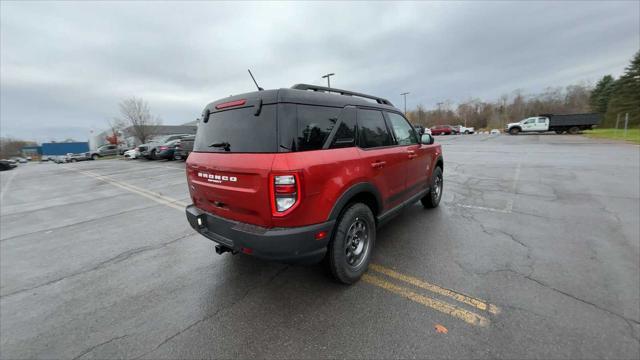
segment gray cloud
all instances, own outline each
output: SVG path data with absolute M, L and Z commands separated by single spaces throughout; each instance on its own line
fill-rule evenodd
M 135 94 L 148 100 L 154 113 L 173 125 L 195 119 L 208 101 L 254 89 L 245 69 L 252 68 L 263 88 L 287 87 L 300 82 L 323 84 L 322 73 L 336 72 L 332 85 L 384 96 L 401 106 L 400 92 L 409 91 L 408 107 L 421 103 L 429 107 L 442 100 L 461 101 L 472 96 L 491 100 L 517 89 L 532 93 L 550 86 L 562 86 L 581 81 L 594 81 L 606 73 L 619 75 L 640 45 L 640 2 L 519 2 L 337 3 L 103 2 L 1 2 L 0 97 L 0 128 L 1 134 L 40 140 L 88 137 L 89 128 L 104 129 L 106 120 L 116 115 L 118 100 Z

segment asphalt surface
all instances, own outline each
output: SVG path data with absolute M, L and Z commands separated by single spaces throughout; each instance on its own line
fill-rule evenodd
M 440 137 L 445 157 L 445 191 L 440 208 L 426 211 L 417 203 L 379 231 L 371 269 L 363 280 L 350 288 L 331 281 L 321 266 L 294 266 L 266 262 L 242 255 L 215 255 L 212 243 L 188 227 L 182 208 L 188 202 L 183 163 L 110 160 L 63 164 L 32 163 L 1 174 L 0 283 L 0 358 L 428 358 L 640 358 L 640 146 L 596 141 L 577 136 L 539 135 L 477 135 Z

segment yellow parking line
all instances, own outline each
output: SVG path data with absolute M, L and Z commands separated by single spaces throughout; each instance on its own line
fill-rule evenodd
M 409 289 L 384 280 L 376 276 L 367 273 L 363 275 L 362 280 L 367 283 L 374 285 L 401 296 L 427 307 L 454 317 L 464 321 L 469 324 L 479 326 L 487 326 L 490 321 L 486 318 L 477 314 L 444 302 L 416 293 Z
M 419 288 L 427 290 L 440 295 L 446 296 L 458 301 L 469 305 L 481 310 L 491 312 L 489 313 L 496 314 L 500 312 L 499 308 L 492 304 L 487 303 L 486 301 L 456 292 L 408 275 L 403 274 L 378 264 L 370 264 L 369 269 L 415 286 Z
M 366 272 L 361 279 L 365 282 L 374 285 L 411 300 L 424 306 L 460 319 L 472 325 L 485 326 L 489 324 L 488 319 L 475 313 L 436 299 L 419 294 L 409 289 L 392 283 Z M 370 264 L 369 269 L 420 288 L 448 297 L 482 310 L 496 314 L 500 311 L 496 306 L 483 301 L 427 282 L 395 271 L 378 264 Z M 187 204 L 167 196 L 158 194 L 142 188 L 85 170 L 73 169 L 73 170 L 149 199 L 183 212 Z

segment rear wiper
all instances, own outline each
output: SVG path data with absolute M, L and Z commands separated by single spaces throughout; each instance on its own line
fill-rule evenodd
M 230 151 L 230 143 L 226 142 L 221 142 L 219 143 L 214 143 L 210 145 L 209 146 L 209 147 L 213 147 L 222 148 L 226 151 Z

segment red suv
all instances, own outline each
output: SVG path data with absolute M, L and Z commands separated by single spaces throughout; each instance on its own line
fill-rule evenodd
M 432 136 L 425 134 L 421 138 L 400 111 L 385 99 L 339 89 L 300 84 L 288 89 L 260 91 L 229 97 L 207 105 L 199 123 L 193 151 L 188 157 L 186 169 L 192 204 L 186 208 L 187 218 L 194 229 L 216 243 L 216 253 L 238 252 L 266 259 L 289 262 L 317 262 L 325 258 L 333 275 L 341 282 L 354 283 L 366 271 L 376 239 L 376 228 L 404 208 L 420 200 L 427 209 L 437 207 L 441 198 L 443 181 L 443 160 L 440 145 L 434 144 Z
M 432 135 L 448 135 L 455 134 L 456 132 L 454 128 L 452 126 L 448 125 L 436 125 L 431 128 L 431 131 Z

